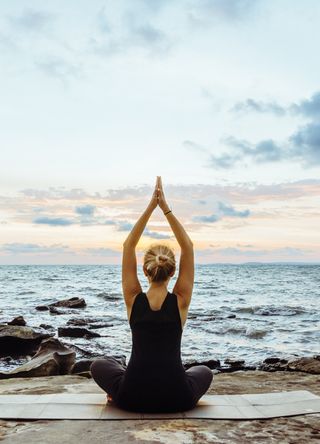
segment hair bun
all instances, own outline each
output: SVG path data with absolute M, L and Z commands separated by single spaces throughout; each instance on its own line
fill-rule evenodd
M 160 266 L 161 265 L 166 262 L 168 261 L 169 257 L 167 255 L 159 254 L 158 253 L 156 260 L 157 258 L 157 262 Z

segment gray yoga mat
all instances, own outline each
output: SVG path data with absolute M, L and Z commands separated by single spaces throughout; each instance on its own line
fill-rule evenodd
M 204 395 L 199 401 L 196 407 L 192 410 L 176 413 L 140 413 L 128 412 L 106 403 L 106 394 L 76 394 L 66 393 L 31 395 L 0 395 L 0 419 L 98 419 L 102 420 L 133 419 L 199 418 L 204 419 L 256 419 L 316 413 L 320 413 L 320 397 L 308 391 L 300 390 L 298 391 L 290 391 L 255 394 L 229 395 Z

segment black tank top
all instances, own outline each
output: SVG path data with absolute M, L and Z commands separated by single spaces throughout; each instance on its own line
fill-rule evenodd
M 193 405 L 193 391 L 189 385 L 181 359 L 181 338 L 183 332 L 177 300 L 177 296 L 173 293 L 168 292 L 160 310 L 152 310 L 146 294 L 142 292 L 135 297 L 129 321 L 132 334 L 132 347 L 130 359 L 126 370 L 120 384 L 116 401 L 119 406 L 134 411 L 157 412 L 181 411 Z

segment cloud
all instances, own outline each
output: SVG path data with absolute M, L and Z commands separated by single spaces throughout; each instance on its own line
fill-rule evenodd
M 78 188 L 67 189 L 64 187 L 50 187 L 46 190 L 30 188 L 19 190 L 23 195 L 30 198 L 38 200 L 48 200 L 46 199 L 55 200 L 65 199 L 72 200 L 84 200 L 88 198 L 96 198 L 100 199 L 103 197 L 98 193 L 90 194 L 83 190 L 84 189 Z
M 88 216 L 93 216 L 94 212 L 95 212 L 96 208 L 94 205 L 86 204 L 88 205 L 78 206 L 75 208 L 75 212 L 81 215 Z
M 248 209 L 243 211 L 239 211 L 234 209 L 232 206 L 224 204 L 223 202 L 219 202 L 218 204 L 218 208 L 221 214 L 225 216 L 232 217 L 248 217 L 250 213 L 250 212 Z
M 172 48 L 172 43 L 167 34 L 159 26 L 159 24 L 155 25 L 154 13 L 161 9 L 155 1 L 150 3 L 139 1 L 132 6 L 130 2 L 124 4 L 118 3 L 117 8 L 101 8 L 97 15 L 97 31 L 89 40 L 89 52 L 104 57 L 112 56 L 138 50 L 149 56 L 158 55 L 164 55 Z
M 235 209 L 230 205 L 228 205 L 222 202 L 218 202 L 217 206 L 217 210 L 214 214 L 207 216 L 206 215 L 200 216 L 194 216 L 192 220 L 196 222 L 211 223 L 213 223 L 218 221 L 225 217 L 245 218 L 249 216 L 250 215 L 250 211 L 248 209 L 243 211 L 239 211 Z
M 288 110 L 275 102 L 269 102 L 257 101 L 253 99 L 249 98 L 244 102 L 238 102 L 232 107 L 230 111 L 235 112 L 252 112 L 250 111 L 261 113 L 272 113 L 279 116 L 285 115 Z
M 43 216 L 33 219 L 33 223 L 37 224 L 41 224 L 53 226 L 66 226 L 74 224 L 75 222 L 69 219 L 60 217 L 52 217 Z
M 301 115 L 307 118 L 314 119 L 318 118 L 320 115 L 320 92 L 316 91 L 309 99 L 303 99 L 296 103 L 295 102 L 285 106 L 277 103 L 276 101 L 272 101 L 266 102 L 261 100 L 257 100 L 249 98 L 244 101 L 236 103 L 230 110 L 232 112 L 245 112 L 270 113 L 274 114 L 278 116 L 282 116 L 286 114 Z
M 286 247 L 270 249 L 266 249 L 244 250 L 239 248 L 233 247 L 225 247 L 227 248 L 206 249 L 206 254 L 211 254 L 215 255 L 228 256 L 246 256 L 250 257 L 269 256 L 274 256 L 272 257 L 281 256 L 300 256 L 305 255 L 312 252 L 312 250 L 298 248 L 292 247 Z M 252 245 L 247 247 L 253 247 Z
M 60 57 L 46 55 L 39 59 L 34 62 L 35 66 L 43 73 L 49 77 L 58 79 L 66 86 L 68 79 L 73 78 L 79 78 L 82 74 L 82 67 L 77 63 L 73 63 L 66 60 Z
M 131 231 L 134 225 L 132 223 L 124 221 L 118 221 L 117 224 L 117 230 L 120 231 Z
M 152 231 L 148 230 L 150 229 L 145 228 L 145 230 L 143 232 L 144 235 L 155 239 L 171 239 L 172 237 L 172 236 L 165 234 L 160 233 Z
M 208 216 L 202 215 L 204 216 L 195 216 L 191 219 L 196 222 L 201 222 L 210 223 L 215 222 L 220 220 L 220 217 L 217 215 L 211 214 L 213 215 Z
M 118 251 L 113 249 L 101 247 L 99 248 L 87 248 L 83 251 L 86 253 L 99 256 L 105 256 L 109 257 L 122 255 L 120 254 L 122 253 Z
M 0 246 L 0 250 L 6 253 L 15 254 L 30 254 L 37 253 L 35 254 L 43 253 L 48 254 L 46 253 L 53 254 L 70 252 L 70 248 L 66 245 L 54 244 L 50 246 L 46 246 L 37 244 L 29 243 L 7 243 Z
M 194 0 L 190 2 L 188 17 L 191 24 L 200 26 L 205 24 L 209 25 L 212 21 L 220 23 L 226 23 L 230 22 L 231 24 L 248 19 L 255 10 L 260 2 L 259 0 Z
M 295 103 L 291 104 L 289 108 L 291 112 L 305 116 L 314 119 L 319 117 L 320 115 L 320 92 L 316 92 L 309 98 L 311 99 L 304 99 L 297 103 Z
M 45 30 L 56 19 L 55 15 L 50 13 L 38 10 L 27 8 L 20 15 L 8 17 L 8 20 L 11 25 L 17 29 L 24 31 L 37 32 L 41 32 Z
M 320 123 L 316 122 L 312 122 L 300 128 L 293 134 L 289 137 L 289 141 L 292 145 L 290 151 L 292 157 L 301 161 L 302 165 L 306 167 L 310 167 L 316 165 L 320 165 Z

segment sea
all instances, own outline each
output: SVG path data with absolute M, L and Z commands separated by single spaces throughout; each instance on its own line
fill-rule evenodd
M 298 264 L 274 264 L 248 263 L 244 264 L 196 264 L 194 288 L 188 316 L 182 335 L 181 356 L 183 362 L 202 362 L 212 359 L 219 359 L 222 365 L 226 358 L 243 359 L 247 365 L 256 365 L 268 357 L 288 358 L 320 354 L 320 265 Z M 37 327 L 41 324 L 53 325 L 58 339 L 57 329 L 66 325 L 68 320 L 81 318 L 97 321 L 106 327 L 93 330 L 102 336 L 90 339 L 58 337 L 64 345 L 72 344 L 77 347 L 77 359 L 87 356 L 99 357 L 124 355 L 128 363 L 131 351 L 131 332 L 122 293 L 120 265 L 0 265 L 0 322 L 5 323 L 22 314 L 29 327 Z M 56 315 L 46 311 L 37 311 L 35 307 L 75 296 L 84 298 L 87 306 L 80 309 L 64 309 L 62 314 Z M 144 292 L 150 288 L 141 268 L 138 268 L 138 276 Z M 169 282 L 168 291 L 172 290 L 177 276 Z M 7 371 L 15 366 L 13 362 L 4 366 Z

